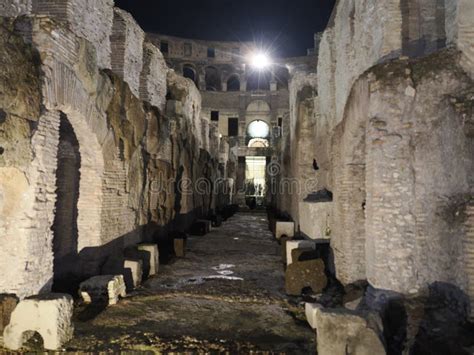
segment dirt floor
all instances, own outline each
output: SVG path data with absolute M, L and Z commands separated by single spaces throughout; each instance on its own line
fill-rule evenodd
M 294 300 L 289 301 L 284 292 L 284 273 L 279 246 L 269 231 L 266 215 L 241 213 L 236 215 L 205 236 L 188 238 L 186 258 L 176 259 L 166 265 L 160 265 L 159 274 L 145 282 L 142 287 L 117 305 L 105 308 L 77 307 L 75 317 L 75 337 L 65 348 L 72 352 L 131 351 L 155 353 L 160 352 L 208 351 L 236 353 L 264 353 L 315 354 L 315 335 L 305 320 L 302 306 Z M 28 345 L 34 348 L 34 342 Z

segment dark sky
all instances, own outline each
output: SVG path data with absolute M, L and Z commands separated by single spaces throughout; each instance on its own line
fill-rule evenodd
M 115 0 L 116 6 L 128 11 L 132 14 L 145 31 L 197 39 L 242 41 L 255 40 L 268 46 L 274 43 L 273 47 L 276 55 L 291 56 L 306 55 L 306 49 L 313 47 L 313 33 L 324 30 L 331 13 L 335 0 Z

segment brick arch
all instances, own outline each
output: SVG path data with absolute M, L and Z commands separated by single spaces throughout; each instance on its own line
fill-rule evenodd
M 46 79 L 44 83 L 44 97 L 47 108 L 64 113 L 72 126 L 78 141 L 81 158 L 79 199 L 78 204 L 78 252 L 87 247 L 101 246 L 101 231 L 102 190 L 104 171 L 104 160 L 100 141 L 104 140 L 107 131 L 105 115 L 97 110 L 95 102 L 87 92 L 72 70 L 62 63 L 57 62 L 46 69 Z

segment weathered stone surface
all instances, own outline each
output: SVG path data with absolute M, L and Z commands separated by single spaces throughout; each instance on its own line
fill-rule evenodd
M 126 287 L 123 275 L 103 275 L 93 277 L 81 283 L 79 289 L 79 294 L 85 303 L 106 303 L 110 305 L 117 304 L 119 297 L 126 297 Z
M 314 260 L 295 262 L 288 265 L 285 275 L 285 289 L 287 294 L 296 296 L 300 295 L 304 288 L 309 287 L 315 293 L 319 293 L 327 286 L 327 278 L 325 274 L 325 267 L 324 262 L 320 259 Z
M 348 354 L 355 355 L 368 355 L 377 354 L 384 355 L 386 352 L 381 336 L 381 331 L 379 323 L 373 320 L 367 320 L 358 314 L 347 311 L 321 309 L 316 314 L 317 346 L 318 355 L 344 355 Z
M 32 0 L 0 0 L 0 15 L 7 17 L 13 17 L 30 14 L 32 9 Z
M 114 4 L 113 0 L 64 0 L 60 1 L 40 0 L 35 0 L 32 10 L 33 14 L 41 15 L 45 15 L 58 21 L 67 23 L 69 27 L 74 34 L 87 40 L 92 44 L 97 54 L 97 62 L 100 68 L 111 69 L 111 50 L 110 37 L 112 33 L 113 15 L 113 8 Z
M 171 182 L 185 177 L 192 183 L 203 177 L 210 179 L 218 168 L 213 157 L 199 149 L 208 147 L 207 123 L 200 117 L 201 97 L 194 85 L 187 80 L 169 74 L 158 51 L 150 59 L 148 84 L 155 84 L 161 100 L 165 99 L 165 87 L 169 84 L 170 94 L 182 109 L 166 118 L 162 112 L 138 99 L 138 84 L 141 72 L 143 33 L 126 13 L 116 10 L 115 43 L 123 53 L 116 56 L 122 76 L 99 70 L 106 67 L 110 52 L 108 42 L 112 25 L 111 1 L 68 0 L 58 2 L 38 0 L 31 12 L 40 16 L 18 17 L 14 24 L 4 18 L 0 20 L 0 46 L 4 55 L 0 60 L 0 208 L 0 239 L 4 248 L 0 248 L 0 266 L 5 263 L 7 271 L 0 280 L 0 292 L 16 293 L 20 298 L 50 289 L 54 277 L 52 244 L 54 233 L 58 146 L 61 151 L 59 128 L 61 120 L 68 120 L 78 141 L 81 166 L 77 207 L 77 241 L 68 260 L 78 279 L 97 274 L 112 254 L 120 261 L 110 273 L 119 273 L 123 264 L 120 255 L 123 249 L 154 237 L 156 232 L 165 234 L 176 218 L 185 218 L 177 224 L 187 229 L 199 209 L 204 217 L 215 202 L 210 196 L 189 194 L 177 195 Z M 199 166 L 207 167 L 203 173 Z
M 143 47 L 143 68 L 140 79 L 140 98 L 145 101 L 146 101 L 155 106 L 162 112 L 164 112 L 166 102 L 167 80 L 167 75 L 168 69 L 165 61 L 159 49 L 149 42 L 145 41 Z
M 114 8 L 114 13 L 113 28 L 111 40 L 112 52 L 112 70 L 120 77 L 129 84 L 131 90 L 136 97 L 139 97 L 140 78 L 143 67 L 143 45 L 145 34 L 129 13 L 118 8 Z
M 5 327 L 10 323 L 11 315 L 17 305 L 19 301 L 17 297 L 14 295 L 0 295 L 0 332 L 4 333 L 3 332 Z
M 299 206 L 300 224 L 300 231 L 312 239 L 330 239 L 332 230 L 331 226 L 333 209 L 333 202 L 320 202 L 316 203 L 312 202 L 300 202 Z
M 73 332 L 72 318 L 73 310 L 73 300 L 70 295 L 62 294 L 48 294 L 50 295 L 39 296 L 21 301 L 15 309 L 11 316 L 10 324 L 4 329 L 4 344 L 8 349 L 15 350 L 19 350 L 25 340 L 32 336 L 34 332 L 38 332 L 43 339 L 45 349 L 50 350 L 59 350 L 68 341 L 72 338 Z

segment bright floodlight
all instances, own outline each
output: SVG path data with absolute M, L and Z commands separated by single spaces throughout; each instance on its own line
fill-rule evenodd
M 265 122 L 260 120 L 256 120 L 256 121 L 251 122 L 248 127 L 248 132 L 251 138 L 265 138 L 269 136 L 270 130 L 269 125 Z
M 258 54 L 254 54 L 251 59 L 251 65 L 255 68 L 259 70 L 262 70 L 266 68 L 270 65 L 270 60 L 268 56 L 266 54 L 262 53 L 256 53 Z

